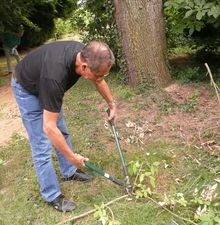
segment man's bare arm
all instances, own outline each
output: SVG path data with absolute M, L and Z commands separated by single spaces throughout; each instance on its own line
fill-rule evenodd
M 110 114 L 108 119 L 110 120 L 115 119 L 116 115 L 116 109 L 117 111 L 116 103 L 115 103 L 110 89 L 108 85 L 104 79 L 100 79 L 102 80 L 93 81 L 96 87 L 96 88 L 103 98 L 104 98 L 108 105 L 110 109 Z
M 70 149 L 64 137 L 61 132 L 57 126 L 57 122 L 59 115 L 59 113 L 49 112 L 51 111 L 44 110 L 43 115 L 43 129 L 45 133 L 51 141 L 56 147 L 56 148 L 60 150 L 63 155 L 74 165 L 79 167 L 84 166 L 84 161 L 88 161 L 88 159 L 81 156 L 72 152 L 72 149 Z

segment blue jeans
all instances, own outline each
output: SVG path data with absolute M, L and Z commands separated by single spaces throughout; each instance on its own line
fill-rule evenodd
M 32 157 L 34 165 L 41 188 L 41 193 L 44 198 L 48 203 L 52 201 L 61 194 L 60 188 L 54 168 L 52 162 L 51 154 L 52 152 L 53 146 L 51 142 L 48 138 L 43 131 L 43 110 L 40 104 L 38 97 L 32 94 L 26 90 L 12 78 L 11 83 L 12 89 L 16 99 L 21 114 L 22 120 L 28 134 L 32 152 Z M 76 167 L 71 164 L 62 154 L 57 148 L 56 151 L 61 171 L 61 175 L 65 178 L 72 176 L 76 171 Z M 60 130 L 64 136 L 66 141 L 72 150 L 72 147 L 64 118 L 63 117 L 63 112 L 61 111 L 58 118 L 57 126 Z

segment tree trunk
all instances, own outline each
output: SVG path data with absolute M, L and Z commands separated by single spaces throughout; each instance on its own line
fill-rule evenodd
M 150 85 L 154 85 L 162 87 L 168 85 L 171 80 L 166 61 L 166 44 L 164 20 L 162 9 L 162 0 L 114 0 L 115 12 L 115 18 L 118 30 L 121 37 L 123 51 L 127 64 L 128 70 L 129 84 L 133 87 L 140 83 L 145 83 Z

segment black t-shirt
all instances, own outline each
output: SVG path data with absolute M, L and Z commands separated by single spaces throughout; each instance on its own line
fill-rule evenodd
M 60 112 L 63 100 L 64 93 L 71 87 L 76 83 L 80 76 L 75 72 L 75 64 L 77 53 L 85 46 L 81 43 L 73 41 L 58 41 L 60 42 L 55 42 L 44 45 L 34 50 L 18 63 L 16 67 L 16 78 L 19 84 L 20 84 L 28 91 L 33 94 L 38 96 L 43 109 L 53 112 Z

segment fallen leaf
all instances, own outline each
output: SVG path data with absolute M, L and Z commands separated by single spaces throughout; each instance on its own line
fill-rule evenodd
M 129 121 L 126 123 L 126 127 L 131 128 L 136 126 L 136 123 Z

